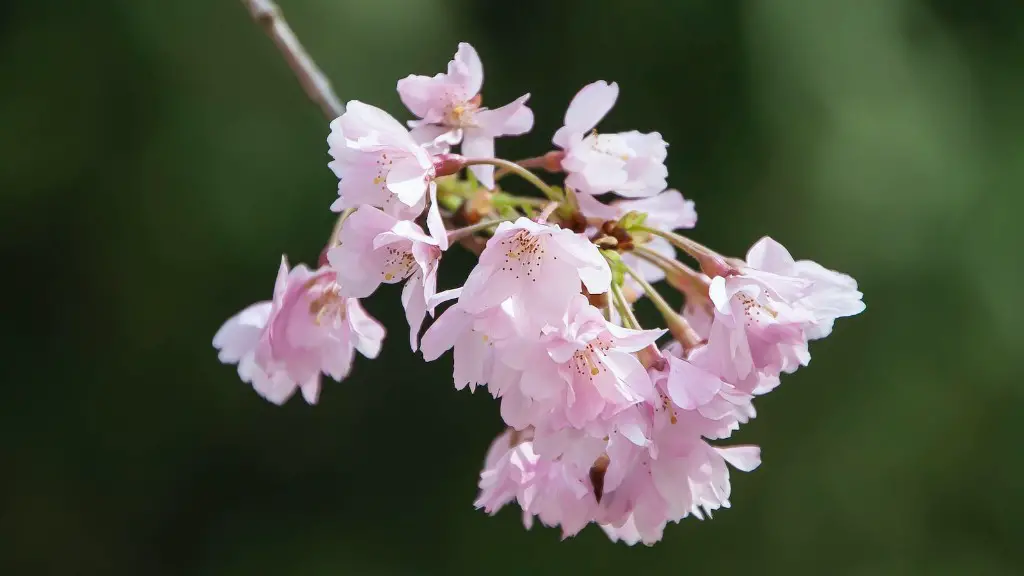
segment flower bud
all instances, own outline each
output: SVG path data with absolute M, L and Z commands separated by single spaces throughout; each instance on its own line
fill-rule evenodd
M 456 174 L 466 167 L 466 158 L 458 154 L 441 154 L 433 157 L 432 160 L 436 177 L 450 176 Z

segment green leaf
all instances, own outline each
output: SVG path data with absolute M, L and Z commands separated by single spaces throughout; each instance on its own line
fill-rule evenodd
M 620 228 L 629 231 L 633 229 L 644 225 L 648 216 L 645 212 L 631 211 L 628 212 L 620 218 L 617 224 Z
M 625 265 L 622 261 L 619 253 L 615 251 L 602 249 L 600 252 L 608 262 L 612 273 L 613 281 L 615 284 L 620 286 L 623 284 L 626 272 L 625 271 Z

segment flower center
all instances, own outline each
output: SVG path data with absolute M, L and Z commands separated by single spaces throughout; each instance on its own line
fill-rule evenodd
M 626 162 L 634 155 L 633 151 L 622 137 L 617 134 L 599 134 L 595 128 L 588 137 L 583 141 L 595 152 Z
M 311 300 L 309 306 L 309 313 L 314 316 L 314 321 L 316 325 L 320 325 L 325 317 L 334 317 L 340 320 L 345 320 L 347 313 L 346 300 L 341 294 L 340 288 L 337 284 L 333 282 L 324 286 L 320 294 Z
M 546 252 L 541 237 L 530 234 L 527 230 L 520 230 L 512 236 L 502 241 L 501 246 L 505 254 L 505 261 L 502 270 L 512 272 L 517 272 L 516 279 L 525 276 L 536 282 L 539 269 Z M 518 264 L 518 270 L 513 269 Z
M 478 109 L 478 105 L 471 101 L 467 102 L 460 102 L 450 106 L 446 109 L 444 117 L 444 124 L 453 127 L 458 127 L 475 126 L 475 114 Z
M 744 314 L 747 318 L 749 323 L 760 323 L 765 320 L 765 316 L 769 316 L 773 319 L 778 318 L 778 312 L 769 306 L 758 301 L 749 295 L 741 292 L 736 295 L 743 308 Z
M 381 274 L 385 282 L 395 282 L 403 280 L 412 274 L 413 267 L 416 263 L 411 251 L 391 246 L 384 247 L 386 254 L 384 264 Z
M 585 376 L 591 380 L 607 369 L 603 362 L 600 358 L 599 353 L 606 352 L 610 349 L 610 344 L 601 338 L 596 338 L 585 347 L 579 350 L 574 353 L 571 361 L 578 375 Z
M 382 152 L 376 161 L 377 169 L 377 174 L 372 181 L 375 186 L 380 186 L 382 190 L 386 189 L 386 180 L 387 176 L 390 171 L 393 164 L 393 159 L 389 158 L 387 152 Z

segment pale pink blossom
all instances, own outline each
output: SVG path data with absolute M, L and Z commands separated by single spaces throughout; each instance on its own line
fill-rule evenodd
M 573 536 L 594 520 L 598 509 L 598 502 L 588 475 L 589 465 L 581 468 L 568 461 L 543 457 L 537 453 L 532 439 L 520 440 L 520 436 L 530 437 L 529 433 L 506 431 L 492 443 L 479 481 L 480 493 L 475 504 L 492 515 L 505 505 L 516 501 L 523 511 L 524 524 L 529 528 L 535 515 L 545 526 L 561 526 L 563 538 Z
M 431 76 L 411 75 L 399 81 L 397 87 L 402 102 L 420 119 L 410 123 L 414 137 L 421 143 L 462 144 L 462 154 L 471 157 L 493 157 L 495 137 L 519 135 L 529 131 L 533 124 L 533 113 L 525 104 L 530 94 L 522 96 L 513 102 L 493 110 L 481 106 L 480 90 L 483 82 L 483 67 L 475 50 L 469 43 L 460 43 L 453 60 L 449 63 L 447 72 Z M 475 165 L 470 167 L 481 183 L 488 188 L 494 188 L 493 174 L 494 167 L 489 165 Z
M 505 505 L 518 499 L 523 490 L 533 479 L 540 457 L 533 451 L 532 442 L 528 440 L 519 440 L 523 433 L 507 430 L 493 441 L 488 451 L 478 485 L 480 492 L 474 504 L 477 508 L 481 508 L 489 514 L 494 514 Z
M 337 274 L 342 293 L 349 297 L 362 298 L 369 296 L 383 283 L 392 284 L 405 282 L 401 299 L 410 328 L 410 343 L 414 352 L 418 346 L 418 336 L 425 314 L 434 312 L 431 302 L 435 295 L 437 271 L 442 251 L 436 239 L 426 235 L 420 227 L 413 222 L 397 219 L 374 207 L 364 205 L 351 214 L 344 224 L 338 238 L 338 245 L 328 250 L 327 259 Z
M 645 197 L 657 194 L 666 188 L 667 169 L 664 164 L 668 146 L 657 132 L 644 134 L 637 131 L 606 134 L 598 134 L 595 128 L 612 107 L 618 95 L 618 84 L 598 81 L 584 87 L 572 100 L 565 115 L 564 126 L 557 131 L 553 139 L 554 144 L 565 151 L 561 164 L 567 173 L 566 184 L 584 194 L 596 195 L 611 192 L 628 197 Z
M 652 367 L 649 372 L 658 396 L 651 404 L 652 429 L 644 433 L 652 439 L 647 445 L 656 458 L 660 448 L 656 440 L 666 438 L 659 430 L 685 431 L 690 436 L 711 439 L 726 439 L 743 424 L 757 415 L 752 402 L 754 394 L 744 388 L 733 385 L 721 379 L 705 367 L 701 354 L 703 347 L 690 351 L 689 357 L 684 358 L 681 349 L 669 345 L 663 353 L 665 361 L 661 367 Z
M 657 459 L 643 452 L 618 488 L 605 494 L 601 504 L 605 510 L 616 511 L 608 522 L 602 521 L 602 527 L 613 541 L 621 540 L 630 545 L 641 542 L 649 546 L 659 541 L 668 522 L 677 522 L 690 515 L 703 519 L 717 509 L 730 507 L 729 497 L 731 493 L 730 476 L 727 463 L 744 472 L 753 471 L 760 463 L 759 449 L 753 446 L 713 447 L 701 440 L 681 436 L 673 450 L 663 452 Z
M 819 264 L 810 260 L 795 261 L 786 248 L 769 237 L 764 237 L 752 246 L 746 256 L 747 267 L 776 275 L 798 278 L 811 283 L 806 291 L 791 303 L 796 307 L 810 311 L 815 316 L 814 325 L 806 329 L 805 334 L 809 340 L 819 339 L 828 335 L 831 331 L 835 319 L 858 314 L 866 308 L 862 300 L 862 293 L 857 290 L 857 281 L 845 274 L 824 268 Z
M 560 526 L 563 538 L 573 536 L 590 523 L 598 523 L 614 541 L 620 539 L 631 545 L 641 541 L 649 545 L 661 539 L 666 524 L 691 516 L 703 519 L 716 510 L 730 507 L 731 484 L 728 464 L 742 471 L 751 471 L 761 463 L 759 449 L 754 446 L 711 447 L 684 423 L 660 429 L 662 451 L 656 454 L 614 434 L 580 459 L 564 452 L 554 457 L 540 448 L 540 441 L 533 433 L 505 432 L 492 443 L 480 479 L 477 506 L 492 514 L 507 504 L 517 502 L 524 512 L 524 523 L 529 528 L 535 515 L 545 526 Z M 587 436 L 586 444 L 595 441 Z
M 424 334 L 421 346 L 425 361 L 433 361 L 449 349 L 453 349 L 453 377 L 456 389 L 460 390 L 468 386 L 472 392 L 478 386 L 490 386 L 492 395 L 499 396 L 507 384 L 518 380 L 518 373 L 504 363 L 498 356 L 502 348 L 509 339 L 519 336 L 510 301 L 506 301 L 502 306 L 487 309 L 476 315 L 468 313 L 458 304 L 449 307 L 435 320 Z
M 488 241 L 477 264 L 468 277 L 459 300 L 460 306 L 469 313 L 474 314 L 499 305 L 510 297 L 522 321 L 542 326 L 549 322 L 558 322 L 564 314 L 571 300 L 581 292 L 581 282 L 592 295 L 609 291 L 612 272 L 600 252 L 585 236 L 547 224 L 540 224 L 523 217 L 513 222 L 502 222 Z
M 276 404 L 283 404 L 297 389 L 301 389 L 304 396 L 309 403 L 316 403 L 319 387 L 319 375 L 303 383 L 297 383 L 280 370 L 268 375 L 255 361 L 255 351 L 268 321 L 273 304 L 269 301 L 251 305 L 227 321 L 218 331 L 212 343 L 219 351 L 218 357 L 222 363 L 236 363 L 239 376 L 243 382 L 250 383 L 259 395 Z
M 343 115 L 331 122 L 331 133 L 328 137 L 329 152 L 333 159 L 328 165 L 340 180 L 338 190 L 339 197 L 331 207 L 335 212 L 364 205 L 377 207 L 400 219 L 413 219 L 419 216 L 429 202 L 427 225 L 432 235 L 445 247 L 446 238 L 436 198 L 435 170 L 431 155 L 412 137 L 407 129 L 385 111 L 358 101 L 349 101 Z
M 647 346 L 664 334 L 664 330 L 632 330 L 620 327 L 605 320 L 600 311 L 589 304 L 585 296 L 577 295 L 571 302 L 560 324 L 544 326 L 536 342 L 527 341 L 518 350 L 506 352 L 505 361 L 514 368 L 523 371 L 518 391 L 530 401 L 525 408 L 538 404 L 544 406 L 546 423 L 555 428 L 572 427 L 578 429 L 592 429 L 592 436 L 605 437 L 612 418 L 627 408 L 654 396 L 654 391 L 646 370 L 633 353 Z M 543 422 L 529 422 L 535 426 L 543 426 Z
M 283 403 L 299 388 L 309 404 L 318 400 L 321 372 L 340 382 L 350 372 L 355 350 L 371 359 L 378 356 L 385 333 L 383 327 L 363 310 L 357 299 L 341 296 L 334 271 L 326 268 L 314 272 L 301 264 L 290 271 L 283 257 L 272 300 L 251 306 L 226 322 L 214 337 L 214 346 L 219 349 L 221 362 L 238 362 L 242 381 L 251 382 L 258 393 L 274 403 Z
M 777 374 L 790 364 L 790 359 L 795 357 L 800 365 L 810 361 L 804 331 L 814 320 L 814 316 L 787 303 L 806 288 L 806 284 L 784 277 L 771 278 L 764 275 L 753 276 L 740 274 L 728 278 L 716 277 L 712 280 L 709 295 L 715 307 L 714 317 L 707 343 L 708 363 L 712 370 L 730 382 L 739 382 L 758 372 Z
M 706 366 L 732 384 L 755 382 L 760 374 L 776 376 L 781 372 L 791 372 L 810 362 L 808 340 L 820 337 L 830 331 L 835 318 L 859 313 L 864 307 L 853 279 L 808 261 L 794 262 L 785 248 L 765 237 L 748 252 L 748 262 L 737 275 L 712 278 L 708 296 L 714 306 L 714 317 L 708 336 Z M 759 381 L 756 386 L 764 390 L 764 383 Z

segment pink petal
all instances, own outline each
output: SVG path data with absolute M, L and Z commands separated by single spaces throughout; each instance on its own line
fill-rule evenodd
M 481 61 L 475 49 L 468 43 L 463 42 L 459 44 L 458 50 L 449 66 L 448 72 L 449 76 L 458 81 L 464 91 L 464 98 L 468 100 L 480 92 L 483 81 L 483 70 Z
M 421 273 L 417 273 L 405 283 L 401 296 L 401 300 L 410 329 L 410 345 L 413 352 L 417 352 L 420 329 L 427 312 L 427 303 L 424 297 Z
M 387 174 L 386 183 L 388 190 L 395 194 L 402 203 L 411 207 L 421 200 L 428 193 L 427 173 L 414 158 L 406 158 L 396 161 Z
M 332 122 L 332 129 L 337 122 L 343 129 L 347 126 L 357 126 L 360 132 L 364 133 L 371 130 L 395 134 L 407 134 L 408 130 L 389 114 L 381 109 L 353 99 L 346 104 L 346 114 Z
M 724 384 L 720 378 L 695 366 L 684 360 L 671 356 L 667 356 L 670 368 L 667 381 L 667 391 L 673 403 L 685 410 L 692 410 L 711 401 L 721 389 Z
M 318 375 L 300 386 L 302 395 L 308 404 L 315 405 L 318 401 L 320 386 L 320 377 Z
M 346 301 L 346 309 L 348 320 L 354 333 L 354 344 L 357 350 L 366 358 L 373 359 L 377 357 L 380 351 L 386 332 L 382 324 L 368 314 L 362 307 L 357 299 L 352 298 Z
M 427 213 L 427 225 L 429 233 L 441 250 L 447 250 L 449 246 L 448 233 L 444 226 L 443 220 L 441 216 L 439 204 L 437 200 L 436 187 L 436 183 L 431 181 L 428 188 L 428 195 L 430 204 Z
M 600 121 L 612 108 L 617 98 L 619 89 L 617 83 L 608 83 L 602 80 L 589 84 L 579 91 L 570 104 L 566 113 L 564 125 L 575 132 L 582 133 L 588 132 L 596 126 Z
M 480 129 L 466 129 L 462 147 L 462 152 L 464 156 L 471 158 L 489 158 L 494 156 L 494 137 L 488 135 Z M 489 189 L 494 189 L 494 165 L 471 165 L 470 169 L 482 185 Z
M 747 264 L 760 270 L 779 274 L 789 274 L 794 264 L 794 260 L 786 248 L 771 238 L 764 236 L 748 250 L 746 257 Z
M 424 334 L 420 343 L 420 348 L 424 358 L 428 362 L 436 359 L 454 346 L 456 341 L 465 333 L 471 329 L 473 317 L 457 306 L 452 306 L 440 315 L 433 323 Z
M 411 75 L 399 80 L 397 84 L 397 90 L 403 104 L 417 117 L 424 118 L 429 114 L 432 107 L 436 104 L 438 96 L 441 92 L 438 88 L 441 83 L 435 78 L 419 75 Z
M 532 111 L 525 104 L 531 95 L 527 94 L 506 105 L 495 109 L 485 109 L 476 113 L 474 117 L 475 122 L 481 131 L 493 137 L 500 136 L 509 136 L 520 135 L 532 129 L 534 118 Z
M 254 350 L 271 313 L 272 303 L 268 301 L 251 305 L 225 322 L 215 335 L 213 341 L 213 346 L 219 350 L 218 359 L 224 363 L 236 363 L 245 355 Z
M 716 452 L 727 462 L 739 470 L 745 472 L 750 472 L 757 468 L 761 462 L 759 446 L 735 446 L 724 448 L 715 448 Z

